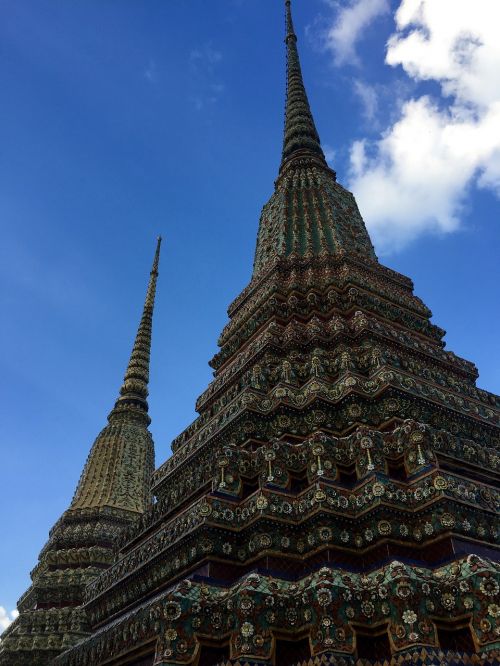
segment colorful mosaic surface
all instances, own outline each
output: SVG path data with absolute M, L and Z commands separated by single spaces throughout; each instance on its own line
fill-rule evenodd
M 476 366 L 445 349 L 444 331 L 431 321 L 432 313 L 414 293 L 411 280 L 379 264 L 355 201 L 326 164 L 303 83 L 290 5 L 286 0 L 287 98 L 283 154 L 274 194 L 262 211 L 252 281 L 229 307 L 229 321 L 219 337 L 219 351 L 210 362 L 215 377 L 197 401 L 198 418 L 172 442 L 173 455 L 154 472 L 146 403 L 153 303 L 158 265 L 158 246 L 143 317 L 121 394 L 92 450 L 71 507 L 56 525 L 32 575 L 33 585 L 20 601 L 20 618 L 6 631 L 0 649 L 1 666 L 60 664 L 67 666 L 129 665 L 142 666 L 261 666 L 413 664 L 497 664 L 500 644 L 499 530 L 500 398 L 476 387 Z
M 31 573 L 32 585 L 18 602 L 19 618 L 5 631 L 0 644 L 0 664 L 7 666 L 18 664 L 52 664 L 55 656 L 88 635 L 90 631 L 87 614 L 82 606 L 85 587 L 114 561 L 114 542 L 122 532 L 152 505 L 149 482 L 154 468 L 154 445 L 148 426 L 150 422 L 147 403 L 152 321 L 158 271 L 161 239 L 158 240 L 141 320 L 119 397 L 108 418 L 108 423 L 98 436 L 91 450 L 70 507 L 53 527 L 47 543 L 41 551 L 38 564 Z
M 472 556 L 433 570 L 413 566 L 396 561 L 373 571 L 361 574 L 324 566 L 314 573 L 295 582 L 253 573 L 247 575 L 228 589 L 206 581 L 183 580 L 165 594 L 144 605 L 87 641 L 85 650 L 71 652 L 60 658 L 57 663 L 78 666 L 100 663 L 104 656 L 115 655 L 129 643 L 144 642 L 157 636 L 155 665 L 196 664 L 196 656 L 204 639 L 228 639 L 231 659 L 252 659 L 260 663 L 271 663 L 277 636 L 285 632 L 308 636 L 312 657 L 329 652 L 349 656 L 355 654 L 357 625 L 381 626 L 387 631 L 391 648 L 395 652 L 407 651 L 416 646 L 439 647 L 436 621 L 460 618 L 470 626 L 476 644 L 491 651 L 500 645 L 499 635 L 495 629 L 500 612 L 498 602 L 500 566 Z

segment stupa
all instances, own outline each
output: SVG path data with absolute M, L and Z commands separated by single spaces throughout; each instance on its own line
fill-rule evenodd
M 147 376 L 157 252 L 141 326 L 121 395 L 91 453 L 72 505 L 53 529 L 32 576 L 33 584 L 19 604 L 20 616 L 2 637 L 0 659 L 2 666 L 55 664 L 59 666 L 287 666 L 405 664 L 500 664 L 499 498 L 500 398 L 476 387 L 476 366 L 445 349 L 443 330 L 430 321 L 431 312 L 413 292 L 412 280 L 380 264 L 353 195 L 340 184 L 325 159 L 304 86 L 290 4 L 286 0 L 287 97 L 283 153 L 274 193 L 262 210 L 251 282 L 228 308 L 229 321 L 218 341 L 220 349 L 211 362 L 215 377 L 196 404 L 199 417 L 173 441 L 172 454 L 152 475 L 152 441 L 147 429 Z

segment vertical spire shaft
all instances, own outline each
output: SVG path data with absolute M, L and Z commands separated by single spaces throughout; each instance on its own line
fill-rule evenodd
M 291 0 L 285 0 L 286 24 L 286 36 L 285 40 L 288 44 L 288 39 L 291 38 L 297 41 L 297 37 L 295 33 L 292 14 L 291 9 Z
M 316 157 L 325 165 L 326 161 L 320 143 L 320 139 L 315 126 L 303 80 L 300 61 L 297 46 L 297 38 L 294 29 L 290 0 L 285 0 L 286 20 L 286 35 L 285 40 L 287 48 L 287 90 L 285 124 L 281 171 L 291 158 L 305 154 Z
M 148 429 L 150 421 L 147 402 L 153 313 L 158 271 L 161 241 L 159 236 L 156 248 L 141 319 L 119 396 L 108 418 L 108 423 L 95 440 L 86 463 L 71 505 L 71 509 L 111 506 L 128 511 L 142 513 L 150 504 L 150 478 L 154 469 L 154 444 Z
M 157 238 L 157 244 L 146 295 L 143 312 L 131 355 L 119 396 L 109 418 L 113 418 L 124 411 L 142 412 L 147 415 L 148 409 L 147 397 L 148 393 L 149 371 L 152 331 L 152 323 L 162 237 Z

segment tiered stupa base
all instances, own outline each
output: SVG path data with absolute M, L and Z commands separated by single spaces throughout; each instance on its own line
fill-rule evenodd
M 342 657 L 326 654 L 316 658 L 289 664 L 276 664 L 276 666 L 473 666 L 497 666 L 500 662 L 500 652 L 496 651 L 479 655 L 470 655 L 453 651 L 432 650 L 423 648 L 399 655 L 388 660 L 380 660 L 358 659 L 350 657 Z M 213 666 L 263 666 L 262 662 L 236 661 L 225 661 Z

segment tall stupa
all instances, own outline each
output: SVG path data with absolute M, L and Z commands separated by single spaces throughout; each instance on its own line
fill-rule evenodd
M 339 184 L 323 153 L 302 77 L 290 0 L 286 0 L 287 97 L 283 151 L 274 192 L 262 210 L 251 282 L 228 308 L 229 320 L 218 341 L 220 349 L 210 362 L 215 377 L 196 403 L 198 418 L 172 443 L 172 456 L 153 472 L 146 399 L 152 315 L 158 263 L 158 246 L 140 328 L 120 396 L 91 452 L 71 506 L 54 527 L 32 574 L 33 584 L 19 603 L 20 616 L 4 634 L 0 649 L 1 666 L 259 666 L 500 664 L 499 500 L 500 398 L 476 387 L 476 366 L 445 349 L 444 331 L 430 321 L 431 312 L 413 292 L 412 280 L 380 264 L 353 195 Z

